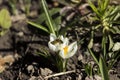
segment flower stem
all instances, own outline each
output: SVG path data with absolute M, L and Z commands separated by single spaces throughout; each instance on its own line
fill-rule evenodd
M 67 71 L 66 70 L 67 60 L 65 58 L 63 61 L 63 72 Z

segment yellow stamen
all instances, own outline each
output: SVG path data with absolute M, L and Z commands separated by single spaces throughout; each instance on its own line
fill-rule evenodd
M 62 49 L 64 49 L 64 54 L 65 56 L 68 52 L 68 46 L 66 46 Z

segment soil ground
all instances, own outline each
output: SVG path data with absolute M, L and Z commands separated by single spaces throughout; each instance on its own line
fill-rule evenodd
M 44 48 L 44 50 L 49 51 L 48 44 L 49 38 L 49 34 L 46 33 L 41 30 L 36 28 L 32 26 L 27 24 L 26 21 L 27 18 L 26 17 L 21 20 L 15 21 L 14 21 L 12 26 L 5 35 L 0 37 L 0 55 L 3 57 L 10 55 L 12 55 L 14 60 L 13 60 L 11 65 L 5 64 L 4 66 L 7 68 L 1 73 L 0 74 L 0 80 L 45 80 L 45 78 L 46 76 L 58 73 L 56 67 L 52 65 L 52 62 L 44 58 L 37 54 L 38 52 L 42 52 Z M 82 46 L 79 46 L 79 48 L 76 55 L 69 59 L 68 63 L 67 68 L 68 73 L 58 76 L 53 76 L 48 79 L 49 80 L 94 80 L 91 78 L 87 77 L 87 76 L 84 71 L 82 62 L 88 61 L 92 61 L 91 57 L 87 57 L 87 58 L 82 54 L 86 53 L 83 51 L 85 51 Z M 110 74 L 110 80 L 120 80 L 120 62 L 119 58 L 117 62 L 116 62 L 114 67 Z M 75 33 L 74 29 L 68 31 L 68 35 L 72 36 L 73 38 L 75 37 Z M 37 5 L 33 5 L 34 10 L 38 10 L 38 8 L 37 3 L 33 1 L 32 5 L 33 4 L 35 4 Z M 96 80 L 101 80 L 99 76 L 96 75 L 97 79 L 93 79 Z M 2 4 L 1 3 L 1 7 L 6 6 L 6 3 Z M 86 36 L 85 32 L 84 35 Z M 119 37 L 118 40 L 120 40 Z M 120 35 L 118 35 L 119 36 L 120 38 Z M 68 72 L 71 71 L 73 72 Z M 83 35 L 82 37 L 84 37 Z M 21 15 L 20 16 L 21 18 Z M 81 37 L 81 34 L 80 35 Z M 82 59 L 84 60 L 81 60 Z

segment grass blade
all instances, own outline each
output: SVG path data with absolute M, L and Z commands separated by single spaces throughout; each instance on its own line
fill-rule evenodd
M 88 2 L 93 11 L 100 17 L 101 17 L 101 15 L 98 11 L 98 10 L 93 3 L 89 0 L 88 1 Z
M 45 14 L 47 18 L 49 26 L 48 26 L 51 33 L 55 34 L 55 32 L 54 27 L 56 27 L 52 24 L 54 24 L 50 16 L 48 9 L 47 4 L 45 0 L 41 0 L 43 9 L 44 9 Z
M 108 71 L 106 64 L 102 57 L 100 57 L 99 64 L 100 71 L 102 76 L 102 80 L 109 80 Z
M 109 50 L 112 49 L 112 48 L 114 44 L 113 40 L 112 39 L 111 35 L 108 35 L 109 43 Z
M 88 50 L 95 61 L 99 66 L 99 63 L 96 57 L 92 51 L 90 51 L 92 50 L 88 48 Z
M 27 21 L 27 23 L 40 29 L 48 33 L 49 33 L 48 29 L 41 25 L 30 21 Z

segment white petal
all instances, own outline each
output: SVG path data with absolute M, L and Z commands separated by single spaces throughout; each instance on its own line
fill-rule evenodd
M 64 37 L 61 35 L 59 36 L 60 40 L 64 41 Z
M 64 60 L 66 58 L 64 54 L 64 50 L 60 50 L 59 54 Z
M 65 56 L 64 51 L 64 49 L 62 49 L 66 46 L 63 47 L 62 45 L 62 48 L 59 53 L 60 56 L 64 59 L 72 57 L 76 52 L 78 47 L 77 46 L 77 42 L 74 42 L 68 46 L 68 52 Z
M 55 51 L 55 52 L 58 51 L 57 46 L 52 44 L 51 42 L 48 42 L 48 47 L 49 45 L 50 50 Z
M 77 42 L 76 41 L 72 43 L 69 45 L 69 51 L 71 51 L 76 45 L 77 47 Z
M 60 41 L 61 39 L 64 45 L 68 45 L 69 43 L 69 39 L 66 37 L 60 36 Z
M 55 34 L 51 33 L 50 36 L 50 41 L 53 41 L 57 38 Z
M 68 45 L 69 43 L 69 42 L 68 38 L 65 38 L 63 44 Z
M 66 58 L 69 58 L 73 56 L 76 52 L 78 48 L 77 43 L 78 42 L 73 42 L 73 43 L 69 45 L 68 51 L 68 55 L 67 53 Z

